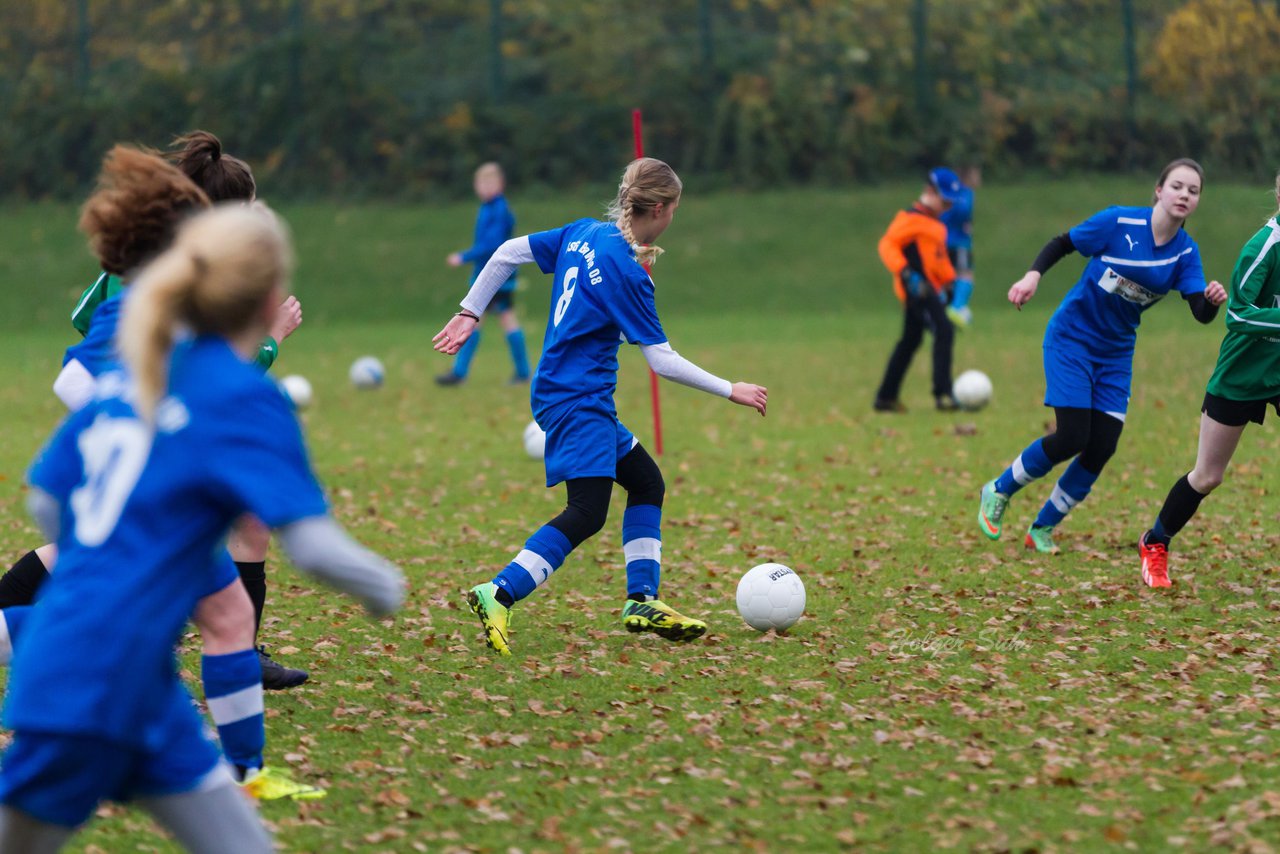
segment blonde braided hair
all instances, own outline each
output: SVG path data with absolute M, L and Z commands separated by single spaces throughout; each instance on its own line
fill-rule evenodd
M 657 246 L 639 246 L 632 231 L 632 222 L 636 215 L 642 215 L 652 210 L 659 204 L 673 204 L 680 199 L 683 187 L 681 180 L 670 166 L 661 160 L 646 157 L 633 160 L 624 171 L 615 200 L 610 204 L 607 213 L 608 218 L 616 224 L 624 238 L 635 251 L 637 259 L 642 264 L 652 264 L 664 250 Z

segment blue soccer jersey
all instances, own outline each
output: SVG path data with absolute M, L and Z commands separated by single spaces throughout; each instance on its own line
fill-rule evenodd
M 972 221 L 974 206 L 974 191 L 965 185 L 961 190 L 960 198 L 938 217 L 947 226 L 947 248 L 972 248 Z
M 514 234 L 516 220 L 503 195 L 500 195 L 482 204 L 478 212 L 474 230 L 473 245 L 461 253 L 462 261 L 473 264 L 472 283 L 499 247 Z M 513 274 L 499 289 L 498 293 L 507 293 L 515 289 L 517 277 Z
M 1188 295 L 1204 291 L 1206 284 L 1198 247 L 1185 230 L 1180 229 L 1171 240 L 1160 246 L 1154 245 L 1150 222 L 1153 209 L 1145 207 L 1111 207 L 1094 215 L 1070 230 L 1070 238 L 1078 252 L 1090 258 L 1080 279 L 1060 304 L 1046 329 L 1045 346 L 1081 348 L 1093 358 L 1121 361 L 1131 360 L 1142 313 L 1172 291 Z
M 74 360 L 79 361 L 91 376 L 97 377 L 116 367 L 120 361 L 115 346 L 116 332 L 126 292 L 122 292 L 102 302 L 93 314 L 84 339 L 68 348 L 64 353 L 63 367 Z
M 248 511 L 272 527 L 327 513 L 326 502 L 310 468 L 299 427 L 285 399 L 271 381 L 232 352 L 223 339 L 205 336 L 180 344 L 171 361 L 170 393 L 158 407 L 154 431 L 136 417 L 129 403 L 132 390 L 121 372 L 100 377 L 95 400 L 67 419 L 31 467 L 29 481 L 58 500 L 62 507 L 58 568 L 43 588 L 14 656 L 4 710 L 4 725 L 23 732 L 84 735 L 145 749 L 164 742 L 176 719 L 192 714 L 190 697 L 179 680 L 174 649 L 196 604 L 223 569 L 225 537 L 234 520 Z
M 588 400 L 606 403 L 612 411 L 618 368 L 617 354 L 622 340 L 634 345 L 659 344 L 667 340 L 657 314 L 654 284 L 613 222 L 584 219 L 556 229 L 528 236 L 535 261 L 544 273 L 554 273 L 551 310 L 544 338 L 543 352 L 530 393 L 534 415 L 542 422 L 542 416 L 568 404 Z

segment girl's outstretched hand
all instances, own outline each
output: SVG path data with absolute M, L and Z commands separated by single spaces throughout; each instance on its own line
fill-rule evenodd
M 734 403 L 756 409 L 763 417 L 766 413 L 767 399 L 767 388 L 749 383 L 739 382 L 733 383 L 729 400 Z
M 290 295 L 279 307 L 270 331 L 270 335 L 277 343 L 281 343 L 298 328 L 302 321 L 302 311 L 300 303 L 295 296 Z
M 1008 293 L 1008 300 L 1019 309 L 1035 295 L 1040 277 L 1040 273 L 1033 271 L 1028 271 L 1023 277 L 1012 285 Z
M 1208 283 L 1205 290 L 1205 299 L 1211 304 L 1215 306 L 1220 306 L 1227 300 L 1227 293 L 1223 285 L 1219 282 L 1215 280 Z
M 460 314 L 453 317 L 432 339 L 434 350 L 447 355 L 455 355 L 474 331 L 478 323 L 476 319 L 467 315 Z

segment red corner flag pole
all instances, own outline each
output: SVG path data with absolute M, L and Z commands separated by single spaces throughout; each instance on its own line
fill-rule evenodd
M 663 455 L 663 438 L 658 376 L 650 368 L 651 404 L 653 416 L 656 453 L 659 457 Z M 642 133 L 642 115 L 640 109 L 633 109 L 632 119 L 635 155 L 637 159 L 644 157 Z M 645 267 L 647 272 L 651 271 L 647 263 Z

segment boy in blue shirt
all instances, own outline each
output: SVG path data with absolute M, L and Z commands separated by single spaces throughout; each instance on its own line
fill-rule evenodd
M 974 192 L 981 184 L 981 172 L 979 167 L 970 165 L 960 171 L 961 187 L 950 207 L 941 214 L 940 218 L 947 228 L 947 250 L 956 275 L 946 313 L 957 329 L 965 329 L 973 319 L 969 303 L 973 288 L 973 262 L 972 223 L 974 207 Z
M 477 216 L 472 247 L 450 254 L 447 259 L 449 266 L 458 267 L 465 263 L 472 263 L 473 269 L 470 282 L 474 282 L 496 250 L 514 234 L 515 219 L 504 197 L 505 179 L 500 165 L 491 161 L 480 166 L 474 175 L 474 190 L 481 203 Z M 504 332 L 514 366 L 514 372 L 510 382 L 516 384 L 527 382 L 531 374 L 524 335 L 514 309 L 517 276 L 513 273 L 498 289 L 490 302 L 479 314 L 496 313 Z M 481 336 L 478 328 L 458 353 L 451 370 L 436 377 L 436 382 L 441 385 L 457 385 L 465 381 Z

